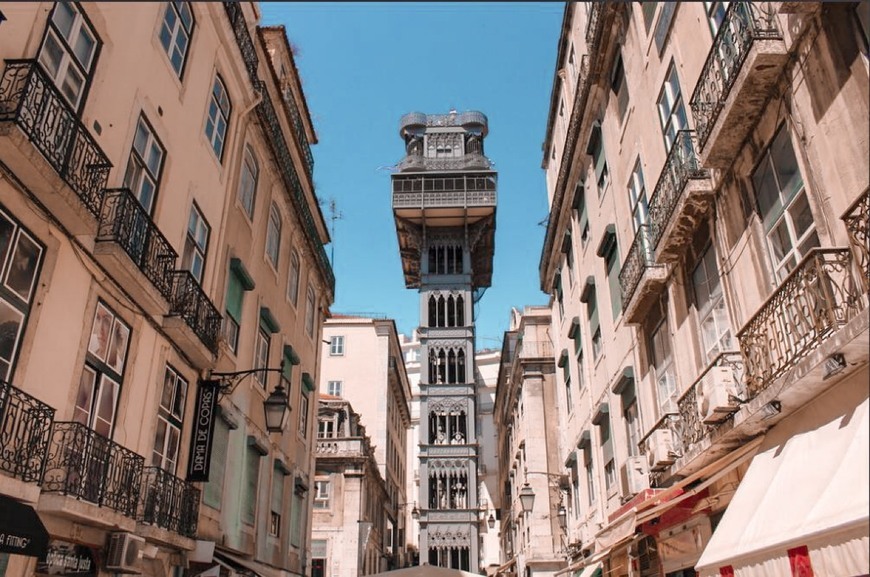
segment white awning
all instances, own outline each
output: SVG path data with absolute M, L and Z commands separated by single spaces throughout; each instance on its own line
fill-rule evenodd
M 731 566 L 736 577 L 792 577 L 789 550 L 806 546 L 815 575 L 861 575 L 870 573 L 870 556 L 868 544 L 868 520 L 870 477 L 870 428 L 868 424 L 867 371 L 859 371 L 778 424 L 768 432 L 716 530 L 696 565 L 701 577 L 719 577 L 721 567 Z
M 602 568 L 602 563 L 599 561 L 590 564 L 586 566 L 579 572 L 575 573 L 575 577 L 590 577 Z

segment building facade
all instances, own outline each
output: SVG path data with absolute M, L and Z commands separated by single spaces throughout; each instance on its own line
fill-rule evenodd
M 420 563 L 465 570 L 478 570 L 480 522 L 478 509 L 477 478 L 479 450 L 475 432 L 477 393 L 474 378 L 474 334 L 473 305 L 491 281 L 496 199 L 496 175 L 483 152 L 488 120 L 482 113 L 452 111 L 444 115 L 406 114 L 400 121 L 400 136 L 405 141 L 406 155 L 391 178 L 393 209 L 406 286 L 420 291 L 420 372 L 419 493 Z
M 345 399 L 353 405 L 367 425 L 367 431 L 373 445 L 374 458 L 387 495 L 383 508 L 378 510 L 381 541 L 377 542 L 382 549 L 375 566 L 364 568 L 373 572 L 403 567 L 409 564 L 406 543 L 407 520 L 411 510 L 406 493 L 407 479 L 410 470 L 407 460 L 407 433 L 410 426 L 410 410 L 411 392 L 400 343 L 394 320 L 338 314 L 334 314 L 324 322 L 323 334 L 324 344 L 321 348 L 321 390 L 330 395 Z M 332 543 L 330 558 L 340 557 L 344 549 L 338 544 Z M 329 422 L 320 420 L 327 429 L 318 429 L 318 438 L 330 437 Z
M 867 574 L 867 499 L 866 457 L 854 458 L 846 447 L 867 446 L 868 251 L 868 3 L 721 2 L 717 3 L 566 3 L 553 83 L 543 160 L 551 209 L 539 269 L 542 290 L 550 294 L 561 421 L 561 472 L 568 476 L 567 573 L 625 575 L 788 575 L 811 566 L 816 574 Z M 836 486 L 861 488 L 837 493 Z
M 283 28 L 258 28 L 259 10 L 255 3 L 5 3 L 0 49 L 4 64 L 0 87 L 0 255 L 4 280 L 0 295 L 0 436 L 0 505 L 21 511 L 22 517 L 0 516 L 0 534 L 33 529 L 39 538 L 17 550 L 7 538 L 0 554 L 0 573 L 8 576 L 75 573 L 87 576 L 131 571 L 156 576 L 243 572 L 273 576 L 307 573 L 314 446 L 314 399 L 319 363 L 321 320 L 333 300 L 334 278 L 322 244 L 330 242 L 313 187 L 310 145 L 317 141 Z M 276 404 L 278 423 L 267 421 L 267 400 Z
M 502 564 L 497 568 L 497 573 L 527 576 L 552 575 L 567 564 L 563 553 L 564 539 L 566 476 L 561 473 L 559 438 L 560 427 L 549 306 L 538 306 L 512 310 L 509 330 L 505 333 L 498 375 L 494 412 L 495 428 L 497 432 L 496 449 L 499 459 L 498 484 L 502 489 L 500 501 Z M 530 492 L 534 498 L 530 507 L 524 501 Z
M 393 545 L 390 539 L 389 517 L 386 513 L 394 509 L 389 496 L 388 485 L 383 476 L 375 454 L 376 450 L 359 415 L 347 400 L 328 394 L 320 395 L 317 421 L 318 427 L 314 507 L 312 526 L 312 577 L 354 577 L 376 573 L 386 569 Z

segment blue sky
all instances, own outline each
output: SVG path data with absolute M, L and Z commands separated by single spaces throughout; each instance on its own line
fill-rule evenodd
M 341 215 L 326 253 L 335 255 L 336 297 L 332 312 L 383 314 L 395 319 L 399 331 L 408 334 L 419 324 L 419 292 L 405 288 L 391 208 L 390 169 L 404 155 L 404 145 L 398 134 L 398 119 L 407 112 L 446 113 L 451 109 L 484 111 L 490 121 L 485 150 L 500 175 L 492 285 L 477 306 L 477 348 L 498 348 L 509 325 L 510 307 L 547 303 L 547 296 L 540 291 L 537 270 L 547 217 L 546 185 L 541 163 L 552 78 L 564 4 L 560 2 L 520 3 L 477 3 L 455 2 L 425 3 L 344 3 L 262 2 L 264 25 L 283 24 L 297 52 L 296 61 L 319 141 L 313 148 L 315 159 L 314 181 L 326 219 L 330 218 L 329 203 L 334 200 Z

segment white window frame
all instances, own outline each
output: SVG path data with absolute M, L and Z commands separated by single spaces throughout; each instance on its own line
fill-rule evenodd
M 633 230 L 636 234 L 641 226 L 648 223 L 648 200 L 642 166 L 640 158 L 638 156 L 628 183 L 628 193 L 632 218 Z
M 330 498 L 331 484 L 329 480 L 325 479 L 317 479 L 314 483 L 314 509 L 322 510 L 330 508 Z
M 255 347 L 254 368 L 258 371 L 254 373 L 254 377 L 264 390 L 267 388 L 268 373 L 264 370 L 268 368 L 269 362 L 271 339 L 271 335 L 262 327 L 258 327 L 256 335 Z
M 191 273 L 197 282 L 201 284 L 205 268 L 210 232 L 210 227 L 198 207 L 193 202 L 191 209 L 186 233 L 184 251 L 182 259 L 182 267 Z
M 333 335 L 330 340 L 330 348 L 329 352 L 330 356 L 343 356 L 345 350 L 344 343 L 345 337 L 342 335 Z
M 250 220 L 253 220 L 254 210 L 256 199 L 256 192 L 259 176 L 259 164 L 255 155 L 250 145 L 246 145 L 241 167 L 238 194 L 239 201 L 245 213 Z
M 94 30 L 77 3 L 71 2 L 56 2 L 49 17 L 38 58 L 42 67 L 50 77 L 66 101 L 77 111 L 81 108 L 83 97 L 88 87 L 101 43 Z M 60 21 L 65 12 L 72 18 L 67 22 Z M 90 50 L 82 52 L 87 49 L 87 42 L 91 43 Z
M 288 300 L 292 303 L 294 307 L 298 305 L 298 298 L 300 282 L 300 260 L 297 251 L 293 250 L 290 257 L 290 263 L 288 277 Z
M 157 424 L 151 464 L 175 475 L 180 450 L 188 383 L 173 366 L 166 364 L 161 395 L 158 405 Z M 161 440 L 161 429 L 163 433 Z
M 734 348 L 729 319 L 716 260 L 716 250 L 711 242 L 700 256 L 692 272 L 691 280 L 694 299 L 697 307 L 698 323 L 701 344 L 704 351 L 706 362 L 711 362 L 719 354 Z
M 124 186 L 130 190 L 148 214 L 152 213 L 159 187 L 159 181 L 165 155 L 165 149 L 155 134 L 153 129 L 144 115 L 140 114 L 136 127 L 126 171 L 124 177 Z
M 306 298 L 306 303 L 305 326 L 306 333 L 309 337 L 313 337 L 314 331 L 314 317 L 316 300 L 315 299 L 315 293 L 313 287 L 309 285 L 307 289 Z
M 190 2 L 173 1 L 166 4 L 166 8 L 158 36 L 159 41 L 167 56 L 170 64 L 177 76 L 181 78 L 184 70 L 190 48 L 190 43 L 195 23 Z
M 265 247 L 265 254 L 268 261 L 277 272 L 280 253 L 281 234 L 283 225 L 281 215 L 277 205 L 273 202 L 270 207 Z
M 664 141 L 666 152 L 669 152 L 676 141 L 679 131 L 688 129 L 688 119 L 678 74 L 673 61 L 672 60 L 657 100 L 657 109 Z
M 210 95 L 205 128 L 205 135 L 218 161 L 222 162 L 226 141 L 227 130 L 231 117 L 232 108 L 226 85 L 219 74 L 216 74 Z

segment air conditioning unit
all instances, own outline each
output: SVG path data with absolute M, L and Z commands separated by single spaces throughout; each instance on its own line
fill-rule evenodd
M 625 496 L 633 496 L 649 488 L 649 465 L 646 457 L 642 456 L 630 456 L 621 467 L 622 493 Z
M 655 429 L 649 436 L 647 441 L 649 448 L 649 463 L 651 471 L 663 470 L 668 466 L 674 463 L 676 456 L 672 432 L 668 429 Z
M 720 422 L 736 411 L 739 406 L 739 396 L 732 369 L 728 367 L 712 367 L 698 383 L 696 394 L 697 407 L 702 421 L 706 424 L 712 424 Z
M 141 568 L 139 567 L 141 555 L 145 544 L 145 539 L 127 532 L 115 532 L 110 534 L 110 541 L 109 543 L 105 569 L 112 572 L 127 573 L 141 573 Z

